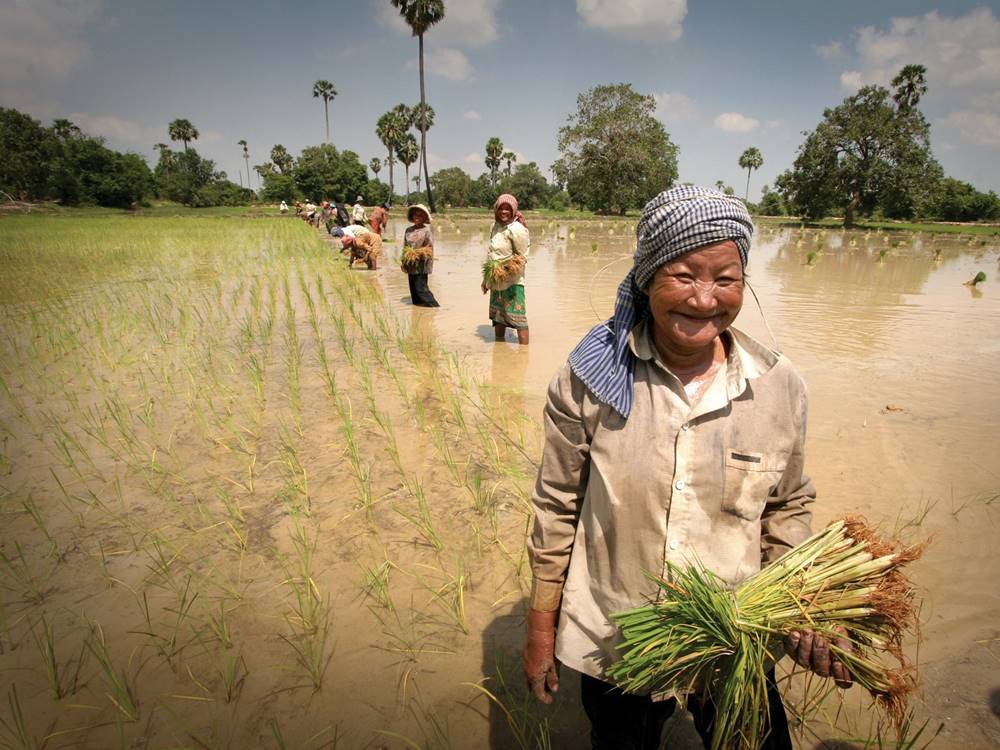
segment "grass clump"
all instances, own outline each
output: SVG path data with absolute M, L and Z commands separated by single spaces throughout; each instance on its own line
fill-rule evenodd
M 914 590 L 900 569 L 921 555 L 922 546 L 902 547 L 879 537 L 862 519 L 850 517 L 832 524 L 733 590 L 699 563 L 682 568 L 668 563 L 669 581 L 650 575 L 658 587 L 659 602 L 612 615 L 623 631 L 622 659 L 610 668 L 609 675 L 626 692 L 670 690 L 710 695 L 717 709 L 711 748 L 759 748 L 767 735 L 765 675 L 769 664 L 779 656 L 781 640 L 791 632 L 809 629 L 831 641 L 831 653 L 843 663 L 898 730 L 906 718 L 907 695 L 917 686 L 916 672 L 901 653 L 904 634 L 916 628 Z M 852 647 L 843 650 L 834 644 L 835 638 L 846 638 Z M 891 668 L 876 652 L 892 656 L 899 665 Z

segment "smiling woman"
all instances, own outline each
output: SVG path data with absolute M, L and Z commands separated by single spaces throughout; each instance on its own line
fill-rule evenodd
M 614 317 L 587 334 L 549 385 L 545 416 L 546 444 L 533 498 L 536 519 L 528 547 L 534 575 L 523 664 L 531 691 L 546 704 L 558 687 L 555 659 L 581 673 L 582 701 L 591 723 L 593 748 L 659 748 L 661 730 L 683 692 L 678 688 L 662 696 L 626 694 L 612 684 L 607 670 L 618 660 L 621 635 L 611 616 L 655 598 L 657 586 L 646 574 L 666 575 L 668 567 L 696 558 L 728 585 L 737 584 L 809 537 L 813 486 L 803 472 L 806 401 L 804 384 L 787 360 L 731 326 L 743 303 L 743 278 L 754 227 L 742 201 L 715 191 L 683 186 L 660 194 L 646 205 L 639 223 L 633 269 L 619 287 Z M 768 748 L 791 748 L 788 726 L 772 671 L 760 720 L 769 729 Z M 714 713 L 711 700 L 688 702 L 705 745 L 711 741 Z M 795 654 L 822 676 L 837 675 L 839 685 L 849 680 L 842 667 L 813 659 L 814 640 L 810 634 L 808 652 Z

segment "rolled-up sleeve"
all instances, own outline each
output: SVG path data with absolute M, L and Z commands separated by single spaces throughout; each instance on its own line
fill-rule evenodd
M 535 524 L 527 547 L 533 575 L 533 582 L 530 607 L 544 611 L 558 609 L 589 475 L 590 457 L 590 439 L 583 415 L 584 410 L 585 386 L 572 375 L 569 365 L 565 365 L 550 382 L 544 414 L 545 445 L 532 499 Z
M 816 493 L 811 481 L 804 473 L 804 450 L 807 416 L 807 398 L 804 384 L 797 394 L 797 402 L 793 407 L 796 411 L 796 436 L 793 449 L 780 479 L 769 495 L 761 520 L 761 558 L 764 565 L 771 563 L 795 546 L 803 542 L 810 536 L 812 515 L 809 505 L 816 499 Z

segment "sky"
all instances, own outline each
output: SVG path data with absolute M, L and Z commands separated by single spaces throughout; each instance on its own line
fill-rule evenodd
M 436 111 L 436 123 L 427 135 L 430 170 L 459 165 L 474 177 L 482 171 L 486 139 L 496 135 L 522 162 L 535 161 L 547 176 L 557 153 L 557 132 L 575 110 L 577 95 L 596 85 L 626 82 L 657 101 L 656 113 L 679 150 L 679 179 L 710 186 L 720 179 L 743 195 L 747 174 L 737 166 L 740 153 L 751 144 L 761 151 L 765 163 L 751 178 L 750 199 L 792 164 L 803 134 L 820 123 L 823 112 L 868 83 L 887 84 L 905 63 L 926 65 L 928 90 L 920 105 L 932 126 L 932 149 L 948 175 L 1000 193 L 1000 3 L 900 1 L 674 0 L 445 0 L 447 18 L 425 35 L 427 100 Z M 340 149 L 354 150 L 364 161 L 386 155 L 373 130 L 378 116 L 399 103 L 418 103 L 417 43 L 387 0 L 327 0 L 323 2 L 88 0 L 0 0 L 0 106 L 15 107 L 45 122 L 63 116 L 118 149 L 136 151 L 155 164 L 154 143 L 168 142 L 167 122 L 182 116 L 202 133 L 195 147 L 236 180 L 243 163 L 239 139 L 248 140 L 252 165 L 265 161 L 272 146 L 281 142 L 292 154 L 324 140 L 323 102 L 310 94 L 315 80 L 329 79 L 339 92 L 330 105 L 331 141 Z

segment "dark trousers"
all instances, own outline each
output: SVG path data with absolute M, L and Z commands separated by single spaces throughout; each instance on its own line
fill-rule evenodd
M 629 695 L 607 683 L 587 675 L 581 675 L 582 704 L 591 723 L 591 745 L 594 750 L 659 750 L 663 727 L 676 708 L 676 699 L 654 702 L 647 696 Z M 767 676 L 767 688 L 770 732 L 761 750 L 791 750 L 792 746 L 786 717 L 772 669 Z M 715 710 L 711 702 L 701 703 L 695 696 L 687 704 L 705 748 L 711 747 L 711 736 Z
M 439 304 L 428 287 L 428 274 L 424 273 L 412 273 L 408 275 L 408 280 L 412 303 L 418 306 L 439 307 Z

